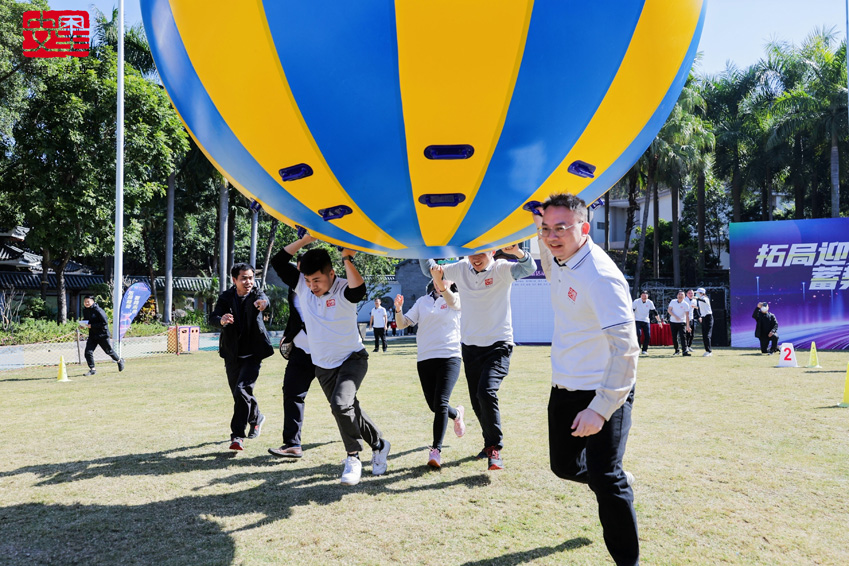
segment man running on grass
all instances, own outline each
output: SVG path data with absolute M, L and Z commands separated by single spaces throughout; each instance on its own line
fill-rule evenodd
M 494 252 L 484 252 L 471 255 L 458 262 L 441 266 L 444 278 L 455 282 L 463 299 L 463 313 L 461 317 L 461 346 L 464 369 L 473 410 L 480 423 L 484 440 L 484 449 L 478 454 L 478 458 L 488 458 L 488 470 L 501 470 L 504 466 L 501 454 L 503 438 L 497 393 L 503 380 L 507 376 L 513 347 L 513 335 L 510 300 L 512 281 L 531 275 L 535 269 L 535 261 L 515 244 L 501 250 L 507 255 L 519 258 L 516 263 L 501 259 L 493 260 Z M 421 270 L 427 278 L 431 277 L 431 269 L 437 266 L 435 260 L 420 260 Z
M 288 245 L 271 259 L 271 265 L 286 284 L 294 289 L 299 299 L 316 376 L 329 402 L 347 452 L 341 479 L 342 485 L 355 485 L 360 482 L 362 466 L 358 456 L 365 443 L 372 448 L 372 475 L 382 475 L 386 470 L 390 443 L 381 437 L 381 432 L 361 408 L 356 395 L 368 369 L 368 353 L 364 348 L 357 324 L 357 304 L 366 296 L 366 286 L 353 261 L 355 251 L 346 248 L 341 252 L 346 274 L 346 279 L 336 276 L 328 252 L 320 248 L 311 249 L 302 255 L 298 269 L 289 261 L 302 248 L 316 239 L 306 233 L 302 238 Z
M 542 266 L 549 282 L 555 321 L 551 350 L 552 380 L 548 409 L 550 464 L 557 477 L 587 484 L 596 495 L 606 546 L 617 565 L 636 565 L 640 559 L 636 517 L 633 505 L 632 476 L 621 467 L 631 423 L 631 413 L 639 352 L 629 288 L 622 273 L 605 252 L 591 242 L 586 203 L 572 194 L 557 194 L 549 197 L 542 205 L 542 216 L 533 215 L 538 228 Z

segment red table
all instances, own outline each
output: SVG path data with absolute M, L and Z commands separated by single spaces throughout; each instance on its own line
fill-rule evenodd
M 670 346 L 673 344 L 670 324 L 651 324 L 650 327 L 651 337 L 650 346 Z

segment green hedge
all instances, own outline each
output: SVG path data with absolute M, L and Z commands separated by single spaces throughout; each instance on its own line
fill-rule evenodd
M 57 341 L 62 342 L 73 342 L 76 338 L 77 322 L 69 322 L 59 325 L 49 320 L 24 319 L 12 327 L 11 331 L 0 331 L 0 346 L 18 345 Z M 126 333 L 125 337 L 139 337 L 160 335 L 167 332 L 167 326 L 157 323 L 133 323 Z M 83 337 L 87 336 L 88 329 L 80 329 Z M 201 330 L 205 331 L 205 324 L 201 324 Z

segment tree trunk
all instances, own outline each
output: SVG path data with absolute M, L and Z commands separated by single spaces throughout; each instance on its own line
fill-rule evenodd
M 164 323 L 168 324 L 172 323 L 171 314 L 173 307 L 173 254 L 174 232 L 174 209 L 175 187 L 175 175 L 173 172 L 168 178 L 166 221 L 165 267 L 165 290 L 163 320 Z
M 150 236 L 150 229 L 146 227 L 143 232 L 142 236 L 144 247 L 150 287 L 154 301 L 156 311 L 159 312 L 158 294 L 156 288 L 156 278 L 154 264 L 154 252 L 152 242 Z
M 741 175 L 737 164 L 735 164 L 732 175 L 732 217 L 734 222 L 740 222 L 742 217 L 741 199 L 742 197 Z
M 272 219 L 268 244 L 266 249 L 262 273 L 262 288 L 266 290 L 268 286 L 267 279 L 267 274 L 274 244 L 276 238 L 276 234 L 279 224 L 279 219 L 272 217 Z
M 812 218 L 822 218 L 822 209 L 818 178 L 818 169 L 816 166 L 811 168 L 811 188 Z
M 50 248 L 46 247 L 42 247 L 42 269 L 40 286 L 41 298 L 46 304 L 49 285 Z
M 653 276 L 656 280 L 660 278 L 660 247 L 659 218 L 660 214 L 659 209 L 659 192 L 656 178 L 652 184 L 653 200 L 654 198 L 653 207 L 653 264 Z
M 792 168 L 795 208 L 795 219 L 805 219 L 805 188 L 802 171 L 803 159 L 801 135 L 797 134 L 794 139 L 793 162 Z
M 770 219 L 769 192 L 768 182 L 765 178 L 763 184 L 761 188 L 761 204 L 762 210 L 761 215 L 762 221 L 767 221 Z
M 219 189 L 219 292 L 224 292 L 229 286 L 228 268 L 227 264 L 228 254 L 227 247 L 228 237 L 228 232 L 227 228 L 228 224 L 229 200 L 228 183 L 226 179 L 222 179 Z
M 705 265 L 705 188 L 706 180 L 705 173 L 702 169 L 699 173 L 697 180 L 697 215 L 698 265 L 698 278 L 700 282 L 704 279 Z
M 628 173 L 628 195 L 629 203 L 626 220 L 625 239 L 622 259 L 620 267 L 621 271 L 625 272 L 628 252 L 630 247 L 631 235 L 633 231 L 636 211 L 638 207 L 637 202 L 637 192 L 639 176 L 639 165 L 635 164 Z
M 836 218 L 840 216 L 839 199 L 839 165 L 838 142 L 837 130 L 835 126 L 832 126 L 832 138 L 831 153 L 830 157 L 831 163 L 831 217 Z M 836 125 L 836 119 L 832 122 Z
M 672 252 L 673 274 L 673 285 L 678 288 L 681 282 L 679 246 L 679 235 L 678 231 L 679 227 L 678 215 L 679 209 L 679 187 L 677 183 L 673 182 L 670 188 L 671 194 L 672 220 Z
M 636 296 L 640 291 L 640 285 L 642 265 L 644 254 L 647 227 L 648 223 L 648 213 L 651 197 L 650 199 L 651 188 L 650 184 L 646 182 L 646 187 L 642 223 L 641 234 L 638 252 L 637 264 L 635 270 L 635 279 L 633 292 Z
M 71 256 L 71 251 L 67 249 L 64 253 L 60 262 L 55 271 L 57 278 L 57 321 L 60 325 L 67 322 L 67 304 L 65 278 L 64 272 Z

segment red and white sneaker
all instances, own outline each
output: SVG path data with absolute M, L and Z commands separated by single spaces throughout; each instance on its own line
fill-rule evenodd
M 501 458 L 499 449 L 498 449 L 493 446 L 491 447 L 487 447 L 486 450 L 488 458 L 488 470 L 500 470 L 504 469 L 503 459 Z
M 234 450 L 241 451 L 244 449 L 243 446 L 244 440 L 241 438 L 236 437 L 231 439 L 231 443 L 229 447 L 230 450 Z

